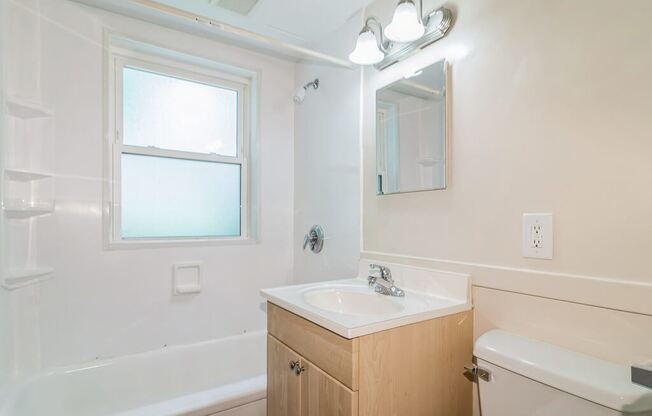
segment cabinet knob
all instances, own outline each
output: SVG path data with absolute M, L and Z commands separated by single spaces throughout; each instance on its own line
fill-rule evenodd
M 302 365 L 301 367 L 297 361 L 297 364 L 294 369 L 295 375 L 300 376 L 300 375 L 305 369 Z
M 290 370 L 296 370 L 294 369 L 300 365 L 299 361 L 290 360 L 289 365 Z

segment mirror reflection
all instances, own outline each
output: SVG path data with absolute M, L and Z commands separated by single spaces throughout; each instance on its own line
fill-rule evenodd
M 376 118 L 377 195 L 444 189 L 446 184 L 446 64 L 444 60 L 418 71 L 413 75 L 397 81 L 376 91 Z

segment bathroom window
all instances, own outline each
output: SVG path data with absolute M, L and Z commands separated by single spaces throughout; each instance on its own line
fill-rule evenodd
M 241 240 L 247 237 L 247 163 L 248 135 L 246 106 L 250 86 L 247 80 L 191 66 L 131 57 L 112 55 L 114 76 L 110 106 L 115 109 L 110 116 L 115 136 L 112 145 L 111 178 L 111 243 L 137 244 L 142 243 L 186 243 Z

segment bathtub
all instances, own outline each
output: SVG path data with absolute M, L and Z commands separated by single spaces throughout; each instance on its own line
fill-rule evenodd
M 88 364 L 55 369 L 45 372 L 14 386 L 4 393 L 0 408 L 0 416 L 169 416 L 176 415 L 199 416 L 262 416 L 266 415 L 265 331 L 251 333 L 203 343 L 165 348 L 160 350 L 104 360 L 98 360 Z

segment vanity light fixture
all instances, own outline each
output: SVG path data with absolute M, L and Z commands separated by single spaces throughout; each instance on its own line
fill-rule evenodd
M 364 27 L 359 33 L 355 48 L 349 55 L 349 59 L 354 63 L 362 65 L 367 65 L 379 63 L 383 60 L 390 45 L 389 42 L 385 41 L 383 35 L 383 29 L 381 24 L 373 17 L 369 17 L 366 21 Z M 375 33 L 371 27 L 371 23 L 377 26 L 380 39 L 377 39 Z
M 441 7 L 423 16 L 422 0 L 416 5 L 415 0 L 400 0 L 395 10 L 392 21 L 385 30 L 377 19 L 373 17 L 368 17 L 358 36 L 355 48 L 349 55 L 349 60 L 354 63 L 362 65 L 373 65 L 380 70 L 384 69 L 416 51 L 424 48 L 447 35 L 453 23 L 453 15 L 450 9 Z M 372 24 L 377 27 L 372 29 Z
M 391 23 L 385 28 L 385 34 L 388 39 L 395 42 L 411 42 L 417 40 L 423 36 L 425 29 L 421 14 L 422 2 L 424 0 L 419 0 L 419 11 L 413 0 L 401 0 L 396 8 Z

